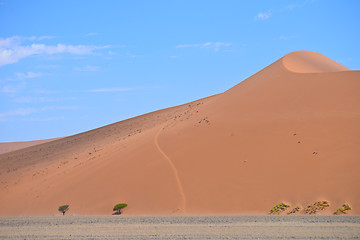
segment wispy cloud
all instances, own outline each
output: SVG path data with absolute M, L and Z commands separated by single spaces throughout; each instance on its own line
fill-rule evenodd
M 176 48 L 200 48 L 213 49 L 214 51 L 218 51 L 223 47 L 228 47 L 232 45 L 232 43 L 224 42 L 205 42 L 207 43 L 195 44 L 181 44 L 176 46 Z
M 52 69 L 57 68 L 60 66 L 58 65 L 38 65 L 37 68 L 48 69 Z
M 306 6 L 308 4 L 310 4 L 315 1 L 311 0 L 302 0 L 304 1 L 295 2 L 297 3 L 292 3 L 287 5 L 281 9 L 279 10 L 282 11 L 286 11 L 290 10 L 291 11 L 297 8 L 300 8 Z
M 6 112 L 0 113 L 0 120 L 4 120 L 4 118 L 11 116 L 24 116 L 37 112 L 37 109 L 33 108 L 17 108 L 19 109 L 11 110 Z
M 40 94 L 53 94 L 57 93 L 57 91 L 44 89 L 39 89 L 35 90 L 35 93 Z
M 94 89 L 86 90 L 86 92 L 122 92 L 134 90 L 138 89 L 140 88 L 103 88 L 99 89 Z
M 49 74 L 47 74 L 39 72 L 29 72 L 31 71 L 23 73 L 19 72 L 14 73 L 14 75 L 13 77 L 9 77 L 4 79 L 1 79 L 0 82 L 5 82 L 18 81 L 22 81 L 28 79 L 36 78 L 44 76 Z
M 73 100 L 78 99 L 75 97 L 65 97 L 61 98 L 45 97 L 38 97 L 26 96 L 22 96 L 24 97 L 19 97 L 12 100 L 12 102 L 17 103 L 37 103 L 54 102 L 58 102 L 62 101 Z
M 4 39 L 0 38 L 0 66 L 15 63 L 24 58 L 35 55 L 52 55 L 56 54 L 65 53 L 76 55 L 89 55 L 94 54 L 95 51 L 111 47 L 110 45 L 101 46 L 85 45 L 68 45 L 64 44 L 50 45 L 41 44 L 37 43 L 33 43 L 26 45 L 23 44 L 23 42 L 28 41 L 38 41 L 50 38 L 52 36 L 33 37 L 25 37 L 13 36 L 15 37 L 6 38 Z
M 87 34 L 84 36 L 89 37 L 94 36 L 98 34 L 96 32 L 92 32 Z
M 46 107 L 38 108 L 20 108 L 12 110 L 7 111 L 2 113 L 0 113 L 0 121 L 4 122 L 9 120 L 8 117 L 23 116 L 27 116 L 36 113 L 52 110 L 74 110 L 80 108 L 77 106 L 44 106 Z
M 146 87 L 141 87 L 123 88 L 103 88 L 95 89 L 85 90 L 85 92 L 101 93 L 114 92 L 122 92 L 138 90 L 149 89 L 156 89 L 163 88 L 160 86 L 144 86 Z
M 46 75 L 43 73 L 28 72 L 26 73 L 15 73 L 16 77 L 16 80 L 22 80 L 35 78 L 40 77 Z
M 77 71 L 90 72 L 99 71 L 100 68 L 97 66 L 85 65 L 87 66 L 79 67 L 74 67 L 73 69 Z
M 27 121 L 40 122 L 54 121 L 63 120 L 67 119 L 63 116 L 59 116 L 61 117 L 50 117 L 44 118 L 32 117 L 28 119 L 27 120 Z
M 290 4 L 286 6 L 285 5 L 285 9 L 290 10 L 292 10 L 296 8 L 298 6 L 295 4 Z
M 37 72 L 33 72 L 19 73 L 19 72 L 14 74 L 16 75 L 13 77 L 0 80 L 0 93 L 7 93 L 5 94 L 17 93 L 25 89 L 26 87 L 26 79 L 31 79 L 39 77 L 46 75 L 47 74 Z M 17 81 L 20 83 L 15 83 L 13 82 Z
M 286 40 L 295 38 L 295 36 L 289 36 L 283 35 L 278 38 L 281 40 Z
M 254 18 L 254 20 L 265 20 L 269 19 L 272 15 L 272 13 L 270 10 L 266 12 L 261 12 L 257 14 Z
M 9 84 L 5 85 L 0 88 L 0 93 L 7 93 L 5 94 L 17 93 L 21 91 L 26 88 L 26 84 L 27 83 L 23 82 L 19 84 Z
M 275 9 L 273 13 L 272 9 L 265 12 L 259 12 L 254 18 L 255 22 L 257 20 L 265 20 L 269 19 L 272 15 L 276 13 L 277 14 L 283 12 L 291 11 L 295 9 L 303 7 L 309 3 L 311 3 L 315 1 L 313 0 L 302 0 L 304 1 L 299 1 L 295 3 L 288 4 L 280 8 Z

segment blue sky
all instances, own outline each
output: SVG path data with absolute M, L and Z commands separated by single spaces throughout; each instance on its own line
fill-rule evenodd
M 287 1 L 283 0 L 273 1 L 134 1 L 32 1 L 0 0 L 0 142 L 34 140 L 71 135 L 156 110 L 181 104 L 225 91 L 288 53 L 297 50 L 309 50 L 319 52 L 354 70 L 360 70 L 360 1 L 333 1 L 319 0 Z

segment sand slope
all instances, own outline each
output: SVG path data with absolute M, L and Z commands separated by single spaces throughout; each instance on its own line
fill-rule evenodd
M 17 150 L 41 144 L 59 139 L 60 138 L 56 138 L 52 139 L 49 139 L 32 141 L 16 142 L 6 142 L 0 143 L 0 154 L 1 154 Z
M 353 207 L 352 214 L 360 214 L 360 123 L 360 71 L 352 71 L 320 54 L 306 51 L 298 51 L 287 55 L 224 93 L 179 106 L 150 113 L 87 132 L 0 155 L 0 215 L 46 215 L 57 214 L 57 207 L 62 204 L 70 204 L 72 214 L 110 214 L 115 203 L 128 202 L 127 214 L 161 214 L 184 213 L 218 214 L 237 213 L 243 214 L 266 213 L 272 206 L 281 201 L 303 206 L 317 200 L 328 200 L 331 205 L 329 214 L 346 201 Z

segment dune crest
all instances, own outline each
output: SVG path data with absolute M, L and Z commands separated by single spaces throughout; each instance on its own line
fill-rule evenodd
M 307 51 L 295 51 L 284 56 L 281 60 L 284 66 L 290 71 L 298 73 L 312 73 L 331 72 L 346 71 L 350 71 L 350 69 L 317 52 Z

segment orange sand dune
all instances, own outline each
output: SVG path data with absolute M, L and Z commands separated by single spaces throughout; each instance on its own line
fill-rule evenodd
M 287 55 L 224 93 L 179 106 L 150 113 L 87 132 L 0 155 L 0 215 L 47 215 L 58 214 L 57 206 L 69 203 L 72 214 L 111 214 L 114 203 L 125 202 L 130 205 L 123 211 L 127 214 L 170 214 L 176 213 L 198 214 L 265 214 L 274 205 L 281 201 L 294 205 L 304 206 L 318 200 L 329 200 L 331 207 L 326 213 L 330 213 L 346 202 L 352 207 L 351 214 L 360 214 L 360 71 L 352 71 L 320 54 L 306 51 L 298 51 Z
M 15 142 L 6 142 L 0 143 L 0 154 L 17 150 L 25 148 L 32 146 L 38 145 L 44 143 L 59 139 L 60 138 L 56 138 L 52 139 L 49 139 L 33 141 Z

